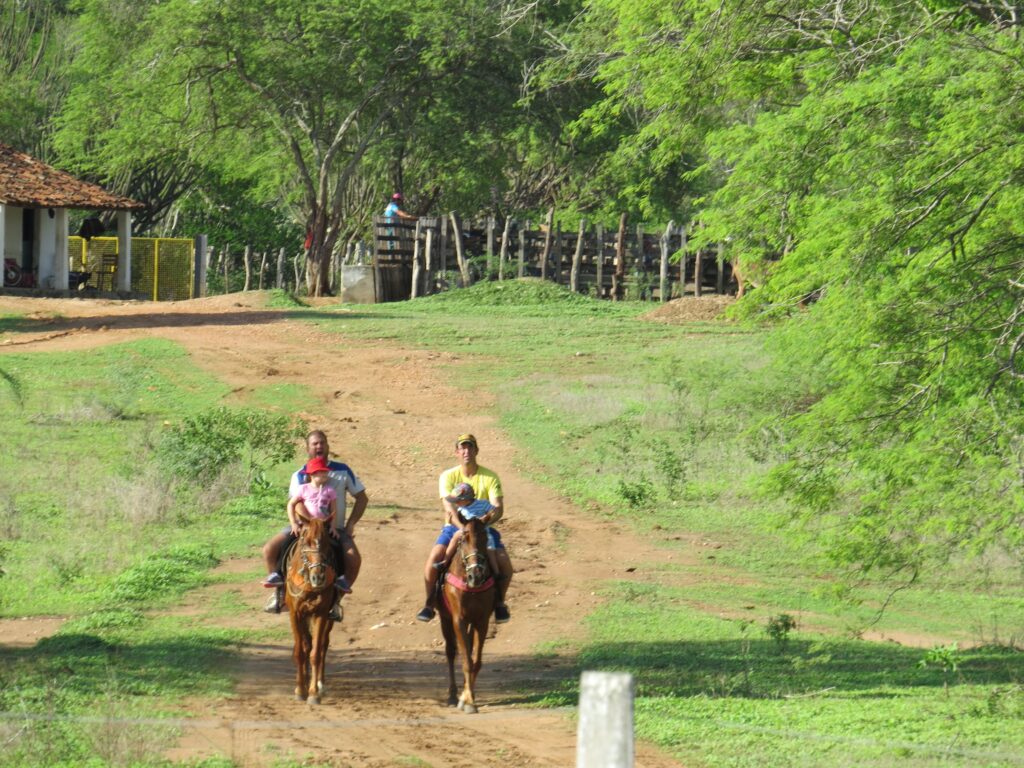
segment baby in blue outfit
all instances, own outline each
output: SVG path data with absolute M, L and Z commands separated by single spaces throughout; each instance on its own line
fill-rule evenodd
M 474 489 L 467 483 L 460 483 L 446 499 L 457 507 L 460 515 L 467 519 L 480 518 L 495 508 L 489 501 L 482 499 L 476 499 Z M 486 526 L 488 540 L 487 549 L 488 559 L 492 574 L 500 573 L 495 553 L 495 549 L 502 546 L 500 534 L 490 526 Z M 462 538 L 462 531 L 458 531 L 452 538 L 446 550 L 443 564 L 449 564 L 457 549 Z

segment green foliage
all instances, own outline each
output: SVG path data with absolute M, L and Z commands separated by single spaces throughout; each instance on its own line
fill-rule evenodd
M 935 646 L 926 652 L 918 663 L 921 668 L 926 669 L 934 667 L 940 668 L 945 676 L 957 672 L 964 659 L 964 655 L 960 652 L 958 643 L 950 643 L 952 644 Z
M 233 409 L 218 407 L 186 418 L 179 424 L 166 431 L 157 447 L 157 456 L 166 471 L 182 480 L 201 484 L 210 482 L 231 465 L 241 464 L 252 487 L 262 487 L 266 484 L 265 475 L 268 468 L 294 456 L 294 441 L 305 433 L 305 423 L 282 414 L 275 414 L 253 409 Z
M 152 602 L 156 597 L 166 598 L 181 593 L 202 583 L 205 578 L 204 571 L 219 562 L 208 550 L 197 547 L 179 546 L 157 552 L 133 567 L 121 573 L 113 582 L 109 598 L 113 602 Z
M 796 620 L 790 615 L 785 612 L 776 616 L 772 616 L 768 619 L 765 627 L 765 631 L 768 636 L 776 645 L 781 650 L 785 649 L 789 641 L 789 635 L 797 626 Z

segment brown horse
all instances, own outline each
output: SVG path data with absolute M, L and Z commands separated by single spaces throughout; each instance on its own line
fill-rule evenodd
M 477 713 L 474 692 L 476 680 L 482 664 L 482 651 L 495 600 L 495 587 L 487 556 L 487 534 L 485 526 L 477 519 L 463 520 L 463 536 L 446 576 L 442 591 L 443 598 L 439 603 L 439 615 L 445 643 L 449 677 L 448 706 L 457 706 L 467 713 Z M 463 658 L 464 690 L 458 697 L 455 679 L 454 662 L 457 648 Z
M 319 704 L 324 686 L 324 666 L 333 621 L 328 616 L 336 596 L 334 584 L 336 574 L 327 525 L 320 519 L 306 522 L 292 550 L 287 569 L 286 586 L 286 604 L 289 611 L 294 641 L 294 659 L 297 669 L 297 680 L 295 695 L 298 700 L 308 700 L 310 704 Z

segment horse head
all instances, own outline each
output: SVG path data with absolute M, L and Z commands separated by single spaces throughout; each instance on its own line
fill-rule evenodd
M 300 558 L 301 566 L 299 573 L 312 589 L 317 590 L 323 589 L 329 583 L 327 570 L 332 566 L 327 526 L 322 520 L 314 519 L 307 522 L 303 527 L 300 543 Z
M 479 519 L 473 518 L 467 519 L 461 516 L 463 537 L 459 547 L 459 551 L 467 585 L 472 589 L 478 588 L 484 584 L 491 575 L 487 552 L 488 534 L 485 526 Z

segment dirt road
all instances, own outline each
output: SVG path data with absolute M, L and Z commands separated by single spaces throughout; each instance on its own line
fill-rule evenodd
M 88 348 L 156 335 L 183 344 L 196 364 L 233 386 L 235 401 L 244 404 L 247 392 L 268 383 L 296 382 L 311 387 L 318 405 L 302 416 L 328 433 L 334 454 L 354 467 L 367 487 L 372 507 L 355 532 L 365 563 L 354 593 L 346 602 L 345 622 L 333 630 L 325 705 L 311 709 L 294 701 L 290 642 L 246 646 L 240 653 L 236 694 L 222 702 L 195 704 L 196 728 L 188 728 L 169 757 L 188 758 L 222 754 L 243 765 L 264 766 L 288 758 L 341 766 L 574 766 L 575 732 L 571 713 L 523 707 L 538 693 L 570 674 L 570 659 L 557 654 L 534 655 L 539 643 L 583 637 L 582 620 L 602 599 L 595 593 L 605 579 L 644 578 L 644 564 L 667 557 L 620 526 L 589 515 L 517 471 L 518 456 L 496 425 L 488 396 L 461 391 L 445 381 L 447 355 L 345 339 L 264 308 L 260 294 L 161 304 L 0 297 L 0 310 L 32 314 L 44 324 L 35 332 L 6 334 L 0 350 L 35 351 Z M 469 430 L 479 437 L 481 463 L 497 471 L 504 482 L 507 513 L 501 527 L 518 572 L 509 595 L 514 617 L 486 645 L 480 683 L 481 714 L 470 716 L 443 706 L 446 678 L 438 622 L 425 625 L 412 619 L 422 600 L 421 565 L 442 519 L 435 483 L 439 471 L 455 464 L 452 438 Z M 250 609 L 235 624 L 256 627 L 288 619 L 261 613 L 265 592 L 253 581 L 240 595 Z M 636 765 L 657 768 L 679 764 L 650 747 L 640 746 Z M 193 594 L 176 610 L 200 616 L 211 590 Z M 256 570 L 258 552 L 250 560 L 224 563 L 221 568 L 242 573 Z

